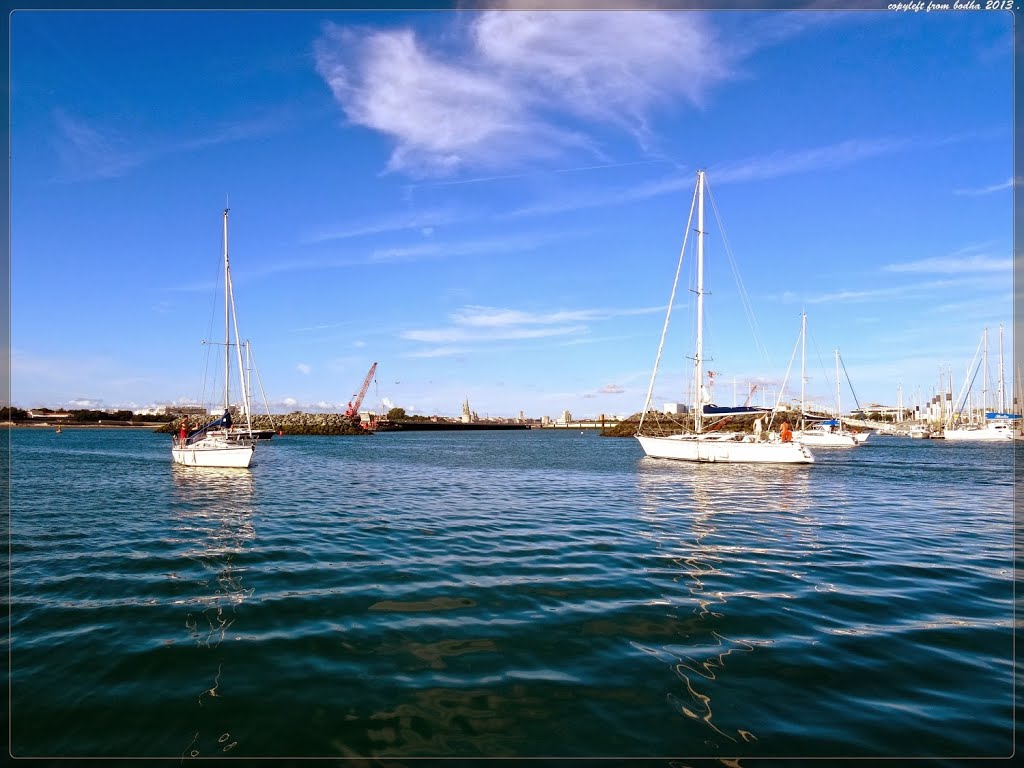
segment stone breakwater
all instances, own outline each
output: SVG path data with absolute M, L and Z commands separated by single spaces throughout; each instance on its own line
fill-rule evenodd
M 290 413 L 283 415 L 257 415 L 252 418 L 253 429 L 279 431 L 286 435 L 368 435 L 372 434 L 341 414 Z M 156 431 L 171 433 L 175 432 L 180 428 L 181 420 L 179 419 L 160 428 Z M 190 427 L 195 428 L 199 422 L 193 418 L 190 420 Z M 240 419 L 236 423 L 243 423 Z M 212 416 L 207 420 L 213 420 Z

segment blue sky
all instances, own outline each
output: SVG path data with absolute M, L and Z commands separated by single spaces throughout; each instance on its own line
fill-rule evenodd
M 838 347 L 860 403 L 928 398 L 948 365 L 958 391 L 984 328 L 990 327 L 990 378 L 995 385 L 998 324 L 1004 324 L 1007 390 L 1012 379 L 1012 15 L 1000 13 L 786 12 L 18 12 L 11 18 L 11 402 L 22 407 L 136 407 L 203 399 L 204 340 L 221 334 L 215 301 L 225 198 L 230 199 L 232 269 L 242 334 L 250 340 L 272 410 L 341 410 L 375 360 L 380 367 L 363 406 L 455 415 L 466 397 L 481 416 L 631 414 L 643 406 L 698 170 L 705 167 L 725 238 L 709 206 L 706 345 L 722 405 L 758 383 L 755 402 L 779 388 L 808 312 L 808 395 L 829 405 L 834 387 L 833 350 Z M 687 400 L 693 325 L 692 294 L 683 287 L 677 300 L 653 403 Z M 796 359 L 787 395 L 800 393 Z M 689 253 L 682 274 L 693 284 Z

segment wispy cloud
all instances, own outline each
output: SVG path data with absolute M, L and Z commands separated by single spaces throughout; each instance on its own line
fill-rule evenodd
M 1013 263 L 1011 257 L 993 257 L 984 252 L 987 244 L 967 246 L 949 255 L 922 259 L 908 262 L 887 264 L 882 267 L 882 271 L 900 273 L 951 274 L 962 274 L 1004 273 L 1008 276 L 1012 273 Z
M 389 215 L 374 220 L 351 224 L 311 235 L 303 239 L 303 243 L 316 243 L 353 238 L 396 231 L 419 230 L 427 237 L 438 227 L 461 218 L 459 213 L 451 209 L 430 209 L 419 211 L 413 211 Z
M 1009 276 L 1013 266 L 1011 258 L 998 258 L 980 255 L 974 255 L 966 258 L 942 257 L 930 258 L 908 263 L 886 265 L 883 269 L 890 272 L 941 273 L 959 273 L 1004 272 Z
M 513 209 L 497 216 L 502 219 L 513 219 L 525 217 L 549 215 L 579 210 L 631 203 L 677 192 L 683 189 L 692 189 L 694 185 L 694 177 L 688 174 L 679 174 L 606 191 L 595 191 L 588 193 L 576 193 L 572 196 L 560 195 L 556 198 Z
M 781 151 L 741 161 L 709 170 L 709 177 L 716 183 L 727 183 L 771 179 L 787 175 L 842 167 L 866 159 L 893 153 L 908 147 L 908 140 L 895 138 L 880 138 L 876 139 L 852 139 L 830 145 L 793 151 Z
M 805 297 L 801 300 L 809 304 L 866 302 L 911 297 L 918 297 L 940 293 L 951 289 L 966 290 L 982 290 L 991 289 L 1001 284 L 1008 286 L 1008 282 L 1004 281 L 993 282 L 991 275 L 984 274 L 971 277 L 961 277 L 944 279 L 867 289 L 849 290 L 842 290 L 811 297 Z
M 464 326 L 490 328 L 523 325 L 542 325 L 590 320 L 597 316 L 597 310 L 560 311 L 545 313 L 530 313 L 518 310 L 493 308 L 477 306 L 469 306 L 455 313 L 451 317 L 454 322 Z
M 561 337 L 583 337 L 590 332 L 590 323 L 610 318 L 664 311 L 663 307 L 645 307 L 641 308 L 558 310 L 533 312 L 515 309 L 470 305 L 449 315 L 451 325 L 440 328 L 406 330 L 399 334 L 405 340 L 445 346 L 416 354 L 422 357 L 436 357 L 454 354 L 452 344 L 490 344 L 497 341 L 519 341 Z
M 296 365 L 296 369 L 303 375 L 309 375 L 312 371 L 312 367 L 309 365 L 304 363 L 300 363 Z
M 408 357 L 419 358 L 431 358 L 450 357 L 465 354 L 468 350 L 458 347 L 439 347 L 430 349 L 409 353 Z
M 640 315 L 666 311 L 664 307 L 651 307 L 616 309 L 559 310 L 550 312 L 536 312 L 471 305 L 452 314 L 453 321 L 461 325 L 479 327 L 501 327 L 521 325 L 540 325 L 570 322 L 584 322 L 615 317 Z
M 986 195 L 1005 190 L 1011 189 L 1016 185 L 1021 185 L 1023 181 L 1019 178 L 1015 179 L 1012 177 L 1006 181 L 1001 183 L 979 188 L 957 189 L 953 191 L 953 195 L 964 196 L 977 196 Z
M 496 169 L 559 156 L 573 149 L 604 159 L 598 143 L 582 131 L 564 127 L 575 121 L 614 126 L 633 134 L 642 145 L 649 140 L 648 121 L 655 110 L 686 102 L 699 105 L 714 85 L 733 76 L 727 50 L 715 44 L 715 33 L 702 15 L 658 12 L 490 12 L 482 13 L 467 25 L 456 24 L 434 46 L 408 29 L 374 33 L 327 24 L 315 46 L 316 67 L 350 122 L 388 135 L 396 142 L 387 169 L 419 176 L 445 176 L 467 168 Z
M 625 392 L 625 390 L 622 386 L 615 384 L 607 384 L 597 390 L 597 394 L 621 394 Z
M 115 178 L 142 164 L 146 155 L 136 147 L 132 147 L 127 137 L 114 129 L 102 130 L 84 119 L 75 117 L 60 109 L 55 109 L 53 113 L 56 130 L 55 142 L 57 154 L 62 166 L 65 179 L 72 180 Z
M 372 252 L 369 258 L 370 263 L 388 263 L 484 254 L 514 253 L 528 251 L 572 236 L 576 233 L 564 231 L 549 233 L 524 234 L 520 236 L 506 236 L 502 237 L 443 242 L 433 240 L 419 244 L 378 249 Z
M 793 150 L 782 150 L 710 167 L 707 175 L 713 185 L 766 180 L 791 175 L 840 168 L 862 161 L 909 149 L 920 145 L 903 139 L 882 137 L 873 139 L 850 139 L 830 145 Z M 694 185 L 693 173 L 679 173 L 629 186 L 575 194 L 570 197 L 561 194 L 555 198 L 515 208 L 498 216 L 509 219 L 557 214 L 577 210 L 625 204 L 677 193 L 682 190 L 691 190 Z M 929 140 L 929 145 L 940 144 L 960 137 Z
M 62 168 L 58 181 L 67 182 L 87 181 L 120 177 L 161 156 L 185 153 L 268 134 L 282 129 L 289 119 L 285 112 L 253 119 L 245 119 L 213 126 L 208 133 L 182 137 L 140 136 L 138 131 L 133 131 L 130 135 L 120 128 L 105 124 L 100 124 L 56 107 L 52 112 L 55 128 L 54 141 L 56 153 Z
M 454 327 L 424 330 L 413 330 L 402 332 L 401 337 L 410 340 L 431 343 L 476 342 L 489 342 L 505 340 L 519 340 L 534 339 L 578 333 L 587 330 L 585 325 L 563 325 L 537 328 L 506 327 L 499 329 L 491 328 L 486 330 L 480 329 Z

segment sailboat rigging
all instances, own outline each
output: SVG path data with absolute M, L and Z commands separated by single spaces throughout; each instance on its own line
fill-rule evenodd
M 252 433 L 251 414 L 241 354 L 242 344 L 239 333 L 231 278 L 228 245 L 228 219 L 229 211 L 226 207 L 223 212 L 224 311 L 224 350 L 224 413 L 213 421 L 193 431 L 174 438 L 172 449 L 172 458 L 175 463 L 191 466 L 230 468 L 246 468 L 250 466 L 255 449 L 256 440 Z M 238 428 L 232 434 L 233 422 L 231 402 L 231 351 L 232 345 L 237 352 L 243 415 L 246 421 L 243 435 L 237 435 Z M 232 327 L 235 335 L 235 344 L 231 340 Z
M 979 347 L 971 363 L 960 395 L 947 416 L 942 434 L 945 439 L 967 441 L 1008 441 L 1014 439 L 1013 422 L 1021 417 L 1017 414 L 1003 412 L 1004 403 L 1002 376 L 1002 325 L 1000 325 L 998 411 L 994 412 L 988 410 L 988 393 L 987 386 L 988 364 L 988 328 L 984 328 Z M 962 423 L 961 416 L 974 381 L 980 372 L 982 376 L 982 410 L 985 420 L 985 424 Z M 979 352 L 981 353 L 981 363 L 977 363 Z
M 635 436 L 648 457 L 702 462 L 777 463 L 810 463 L 815 460 L 810 451 L 800 443 L 785 439 L 792 435 L 784 427 L 782 439 L 760 440 L 760 434 L 750 435 L 704 431 L 704 415 L 713 415 L 707 411 L 704 382 L 703 324 L 704 284 L 704 199 L 706 182 L 704 170 L 698 173 L 685 236 L 674 279 L 665 321 L 643 411 Z M 643 428 L 648 412 L 677 289 L 682 262 L 695 208 L 697 208 L 697 266 L 695 342 L 693 373 L 693 404 L 694 430 L 690 433 L 683 432 L 666 435 L 644 435 Z
M 866 441 L 868 432 L 856 434 L 844 429 L 841 408 L 841 387 L 839 374 L 840 358 L 838 348 L 835 351 L 836 401 L 836 414 L 834 419 L 817 420 L 813 426 L 807 426 L 805 390 L 806 313 L 802 313 L 801 336 L 802 349 L 801 372 L 801 421 L 799 431 L 793 434 L 804 444 L 814 447 L 855 447 Z

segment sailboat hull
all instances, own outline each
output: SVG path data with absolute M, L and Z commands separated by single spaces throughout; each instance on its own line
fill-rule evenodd
M 172 458 L 175 463 L 189 466 L 227 468 L 249 468 L 254 454 L 254 445 L 240 445 L 236 443 L 220 440 L 213 441 L 207 440 L 202 440 L 197 443 L 183 447 L 176 446 L 172 448 Z
M 1013 431 L 1008 427 L 1001 428 L 989 425 L 983 428 L 969 429 L 964 428 L 958 429 L 946 429 L 943 433 L 944 438 L 949 440 L 972 441 L 992 441 L 1001 442 L 1013 440 Z
M 815 447 L 854 447 L 860 444 L 860 441 L 853 435 L 849 433 L 831 433 L 820 430 L 807 430 L 794 433 L 794 439 L 799 441 L 806 446 Z
M 804 446 L 797 442 L 755 442 L 749 436 L 735 435 L 676 435 L 665 437 L 641 436 L 637 437 L 647 457 L 697 462 L 750 463 L 814 463 L 813 454 Z

